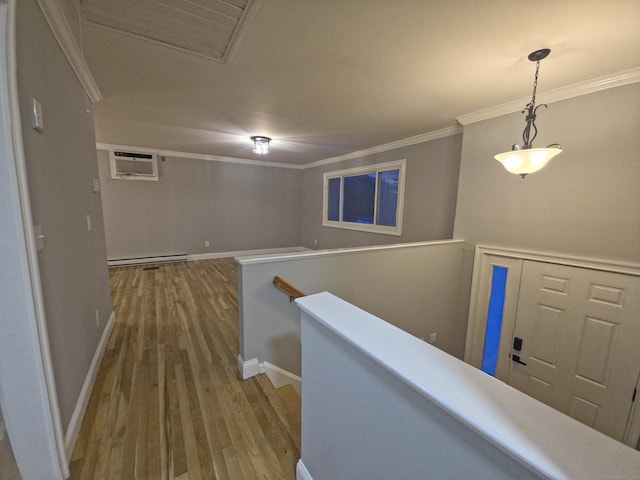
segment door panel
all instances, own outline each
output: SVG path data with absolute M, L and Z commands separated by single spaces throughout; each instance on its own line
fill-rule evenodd
M 514 331 L 514 337 L 522 338 L 522 349 L 518 353 L 522 363 L 503 359 L 508 365 L 508 383 L 531 396 L 622 442 L 632 405 L 633 392 L 640 373 L 640 350 L 636 345 L 640 335 L 640 278 L 634 276 L 526 260 L 523 264 Z

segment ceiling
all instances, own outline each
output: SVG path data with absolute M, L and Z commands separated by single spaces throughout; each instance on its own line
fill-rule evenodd
M 399 0 L 223 0 L 82 0 L 84 56 L 104 98 L 94 106 L 97 142 L 173 151 L 301 165 L 456 126 L 459 116 L 530 96 L 535 66 L 525 58 L 532 51 L 546 46 L 553 52 L 541 63 L 539 93 L 640 67 L 640 2 L 636 0 L 541 0 L 536 2 L 507 0 Z M 102 14 L 134 2 L 139 8 L 124 15 L 130 25 L 149 30 L 159 17 L 151 12 L 158 7 L 182 10 L 233 6 L 239 13 L 229 25 L 203 24 L 202 15 L 193 15 L 199 26 L 185 26 L 182 15 L 166 15 L 156 32 L 169 31 L 169 38 L 151 41 L 96 25 L 94 5 L 101 4 Z M 251 151 L 250 135 L 264 135 L 273 138 L 270 155 L 260 157 Z M 190 47 L 190 43 L 215 46 L 204 52 Z M 198 32 L 208 38 L 195 39 Z M 181 49 L 166 45 L 175 42 Z

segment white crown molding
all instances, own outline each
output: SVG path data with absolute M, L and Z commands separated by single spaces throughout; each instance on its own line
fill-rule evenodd
M 141 147 L 102 143 L 96 143 L 96 149 L 101 150 L 122 150 L 140 153 L 154 154 L 161 156 L 195 159 L 266 167 L 283 168 L 304 170 L 320 166 L 338 163 L 348 160 L 362 157 L 369 155 L 429 141 L 462 133 L 462 127 L 458 125 L 400 140 L 331 158 L 316 161 L 302 165 L 274 162 L 262 161 L 231 157 L 226 157 L 203 154 L 156 149 L 145 147 Z
M 425 142 L 462 133 L 462 127 L 458 125 L 456 126 L 448 127 L 435 131 L 422 134 L 366 149 L 361 150 L 338 156 L 316 161 L 303 165 L 303 169 L 313 168 L 341 162 L 352 159 L 359 158 L 369 155 Z
M 182 158 L 189 158 L 249 165 L 304 170 L 328 165 L 408 146 L 462 133 L 462 126 L 504 115 L 521 111 L 529 101 L 530 97 L 524 97 L 513 101 L 456 117 L 460 125 L 449 127 L 361 150 L 338 156 L 320 160 L 301 165 L 227 157 L 153 149 L 149 148 L 97 143 L 97 149 L 108 150 L 119 149 Z M 640 66 L 616 74 L 599 77 L 586 81 L 540 93 L 538 97 L 541 103 L 551 103 L 630 84 L 640 82 Z
M 73 70 L 89 98 L 94 104 L 102 99 L 102 95 L 95 81 L 83 56 L 82 50 L 79 46 L 66 20 L 62 9 L 57 0 L 38 0 L 38 4 L 54 35 Z
M 220 162 L 266 167 L 297 169 L 303 169 L 305 166 L 299 165 L 255 160 L 231 157 L 226 157 L 203 154 L 184 152 L 156 149 L 145 147 L 141 147 L 102 143 L 96 143 L 97 150 L 121 150 L 139 153 L 155 154 L 161 156 L 190 159 L 195 159 Z
M 612 88 L 623 86 L 629 84 L 640 82 L 640 67 L 636 67 L 631 69 L 625 70 L 612 75 L 608 75 L 543 92 L 537 96 L 541 103 L 551 103 L 576 97 Z M 523 110 L 530 100 L 530 97 L 524 97 L 516 100 L 481 110 L 456 117 L 457 121 L 462 125 L 466 125 L 512 113 L 518 112 Z

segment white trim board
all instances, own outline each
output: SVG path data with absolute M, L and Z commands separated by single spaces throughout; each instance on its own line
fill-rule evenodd
M 264 249 L 260 249 L 240 251 L 217 252 L 201 254 L 191 254 L 187 255 L 187 261 L 194 261 L 210 259 L 237 257 L 245 257 L 269 255 L 274 255 L 290 253 L 298 253 L 307 251 L 311 251 L 307 247 L 297 246 L 295 247 L 288 247 Z
M 102 95 L 94 79 L 84 58 L 81 45 L 77 42 L 61 8 L 58 0 L 38 0 L 38 4 L 44 16 L 70 65 L 91 101 L 95 104 L 102 99 Z
M 388 143 L 334 157 L 316 161 L 303 165 L 302 169 L 307 169 L 332 164 L 339 163 L 347 160 L 359 158 L 369 155 L 426 142 L 462 133 L 462 127 L 457 125 L 430 132 L 429 132 Z
M 298 253 L 284 254 L 276 256 L 240 257 L 236 258 L 239 263 L 243 265 L 266 263 L 295 260 L 303 258 L 330 256 L 338 256 L 359 253 L 367 253 L 371 251 L 399 249 L 419 247 L 429 245 L 448 244 L 463 243 L 465 240 L 454 240 L 443 240 L 419 242 L 399 243 L 373 246 L 353 247 L 337 249 L 319 250 L 308 250 Z
M 115 323 L 115 312 L 112 311 L 109 319 L 104 329 L 98 345 L 86 376 L 77 402 L 68 426 L 65 436 L 65 447 L 68 459 L 71 459 L 80 430 L 81 426 L 95 382 L 101 361 L 103 357 L 109 339 Z
M 96 143 L 97 150 L 123 150 L 138 153 L 156 154 L 159 157 L 168 157 L 190 159 L 213 161 L 237 164 L 277 168 L 302 169 L 303 166 L 292 164 L 255 160 L 242 158 L 228 157 L 196 153 L 184 152 L 150 148 L 151 147 L 132 146 L 104 143 Z
M 349 160 L 363 157 L 373 154 L 413 145 L 462 133 L 462 127 L 458 125 L 418 135 L 404 139 L 338 156 L 320 160 L 301 165 L 285 163 L 253 160 L 241 158 L 225 157 L 203 154 L 155 149 L 147 147 L 131 146 L 103 143 L 96 143 L 96 149 L 101 150 L 124 150 L 141 153 L 146 153 L 169 157 L 191 159 L 196 159 L 275 168 L 285 168 L 299 170 L 305 170 L 316 167 L 338 163 Z
M 112 259 L 108 259 L 108 264 L 109 268 L 145 265 L 151 265 L 189 261 L 198 261 L 211 259 L 260 256 L 269 255 L 274 255 L 310 251 L 310 249 L 300 246 L 294 247 L 286 247 L 266 249 L 262 249 L 238 251 L 216 252 L 200 254 L 183 254 L 165 255 L 142 257 Z
M 514 258 L 566 265 L 597 270 L 608 271 L 630 275 L 640 276 L 640 264 L 628 262 L 604 259 L 592 257 L 584 257 L 558 253 L 516 249 L 505 247 L 498 247 L 483 245 L 476 245 L 476 255 L 490 255 Z
M 629 84 L 640 82 L 640 67 L 636 67 L 631 69 L 581 82 L 540 93 L 538 95 L 539 104 L 547 104 L 569 99 L 583 95 L 592 93 Z M 521 111 L 530 101 L 530 97 L 523 97 L 516 100 L 481 110 L 456 117 L 457 121 L 462 125 L 466 125 L 512 113 Z
M 129 146 L 105 143 L 96 143 L 96 149 L 101 150 L 108 150 L 119 149 L 170 157 L 207 160 L 256 166 L 302 170 L 333 164 L 374 154 L 425 142 L 462 133 L 462 126 L 503 115 L 521 111 L 529 101 L 529 97 L 519 99 L 478 111 L 460 115 L 455 118 L 460 125 L 452 126 L 368 148 L 337 156 L 310 162 L 302 165 L 237 158 L 185 152 L 156 149 L 148 147 Z M 640 67 L 622 71 L 540 93 L 538 96 L 541 103 L 550 103 L 629 84 L 640 82 Z M 38 0 L 42 2 L 51 0 Z
M 188 261 L 188 258 L 186 254 L 175 254 L 171 255 L 154 256 L 130 258 L 108 259 L 107 263 L 109 268 L 117 267 L 134 266 L 151 264 L 153 265 L 157 264 L 172 263 Z
M 313 478 L 307 469 L 302 460 L 303 459 L 299 459 L 296 466 L 296 480 L 313 480 Z
M 12 314 L 0 316 L 0 351 L 2 359 L 0 363 L 1 400 L 5 425 L 11 441 L 16 461 L 24 477 L 60 479 L 68 477 L 69 473 L 49 345 L 28 185 L 18 95 L 16 48 L 16 0 L 0 0 L 0 82 L 0 173 L 1 185 L 0 217 L 3 225 L 2 238 L 3 252 L 8 259 L 1 272 L 12 277 L 10 282 L 6 282 L 1 295 L 4 309 Z M 0 281 L 6 280 L 0 273 Z
M 246 361 L 239 354 L 237 360 L 239 372 L 243 380 L 265 373 L 276 389 L 288 385 L 292 385 L 297 392 L 301 394 L 302 377 L 296 375 L 268 362 L 259 362 L 256 357 Z

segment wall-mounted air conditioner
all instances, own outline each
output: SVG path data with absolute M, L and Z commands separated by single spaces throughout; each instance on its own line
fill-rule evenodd
M 110 157 L 110 162 L 111 178 L 116 179 L 147 180 L 158 181 L 158 176 L 157 157 L 155 154 L 119 151 L 109 151 Z

